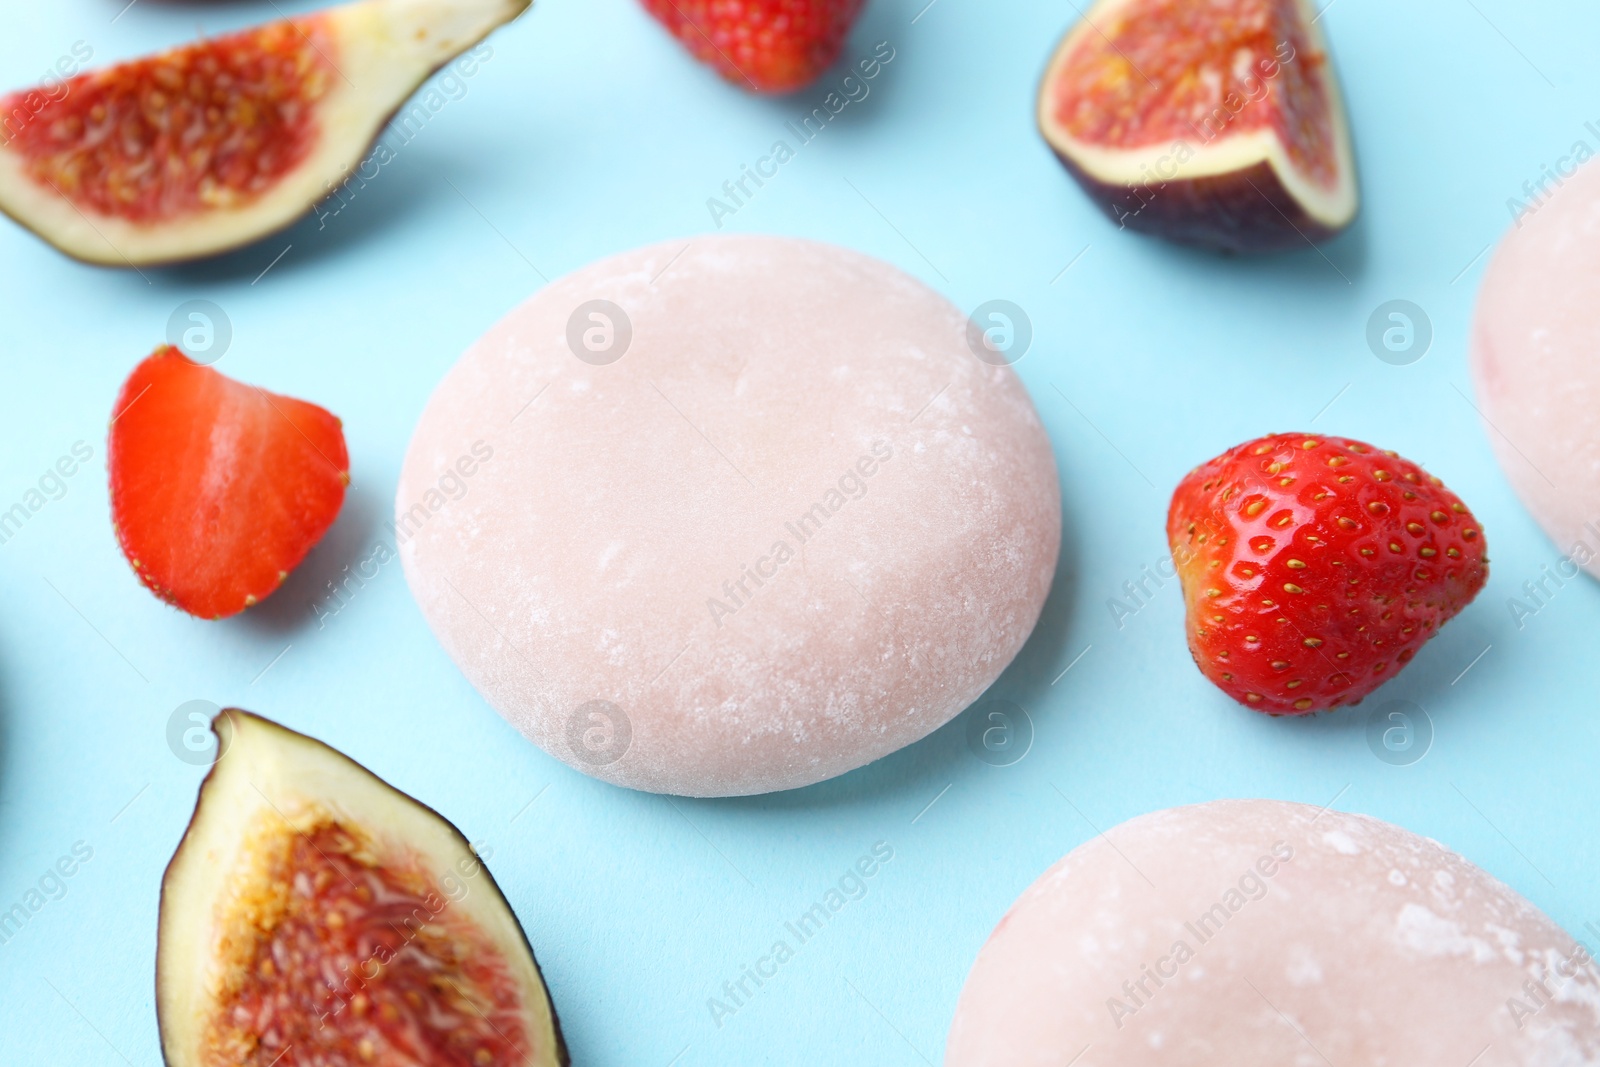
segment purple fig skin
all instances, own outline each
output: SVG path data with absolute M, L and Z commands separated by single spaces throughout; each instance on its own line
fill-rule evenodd
M 1091 176 L 1064 152 L 1052 145 L 1056 156 L 1093 203 L 1118 226 L 1182 244 L 1228 253 L 1253 254 L 1289 251 L 1309 246 L 1343 232 L 1315 220 L 1284 186 L 1269 163 L 1262 161 L 1242 170 L 1200 178 L 1175 180 L 1138 186 L 1104 183 Z

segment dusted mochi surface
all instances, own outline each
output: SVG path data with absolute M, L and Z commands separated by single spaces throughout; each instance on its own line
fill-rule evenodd
M 1600 1062 L 1600 982 L 1586 953 L 1549 918 L 1508 887 L 1437 843 L 1373 818 L 1277 801 L 1227 800 L 1151 813 L 1125 823 L 1075 849 L 1024 892 L 984 945 L 962 991 L 946 1050 L 946 1067 L 1073 1067 L 1348 1065 L 1367 1067 L 1573 1067 Z M 1550 991 L 1536 996 L 1523 983 L 1542 981 Z
M 966 318 L 938 294 L 887 264 L 837 247 L 787 238 L 718 236 L 656 245 L 603 260 L 549 285 L 491 329 L 448 374 L 428 404 L 407 453 L 396 505 L 403 563 L 411 588 L 441 643 L 497 711 L 552 755 L 602 779 L 639 789 L 696 796 L 751 794 L 807 785 L 855 768 L 929 734 L 977 698 L 1016 654 L 1036 622 L 1052 579 L 1060 538 L 1060 493 L 1049 443 L 1027 394 L 1010 368 L 980 361 L 966 345 Z M 603 299 L 624 308 L 632 335 L 622 356 L 604 366 L 577 358 L 567 336 L 576 308 Z
M 1589 163 L 1508 233 L 1490 263 L 1478 300 L 1472 344 L 1473 375 L 1489 438 L 1512 486 L 1560 550 L 1600 578 L 1600 297 L 1600 165 Z

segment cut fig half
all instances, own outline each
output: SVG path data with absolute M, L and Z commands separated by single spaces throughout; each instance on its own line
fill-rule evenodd
M 532 0 L 364 0 L 194 43 L 0 98 L 0 209 L 70 256 L 97 264 L 139 266 L 190 260 L 239 247 L 287 226 L 342 182 L 360 162 L 387 121 L 432 73 L 527 8 Z
M 1099 0 L 1061 42 L 1047 68 L 1039 93 L 1038 122 L 1046 141 L 1097 206 L 1119 225 L 1183 243 L 1233 252 L 1262 252 L 1295 248 L 1331 236 L 1351 223 L 1358 209 L 1357 182 L 1348 128 L 1337 77 L 1307 0 Z
M 260 717 L 230 708 L 212 721 L 221 755 L 202 784 L 196 810 L 163 879 L 158 938 L 156 996 L 162 1046 L 167 1067 L 326 1067 L 330 1065 L 392 1064 L 414 1067 L 556 1067 L 569 1062 L 552 1004 L 522 928 L 474 848 L 447 820 L 331 748 Z

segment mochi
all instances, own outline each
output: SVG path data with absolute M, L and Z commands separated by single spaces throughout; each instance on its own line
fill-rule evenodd
M 1542 202 L 1526 206 L 1492 258 L 1480 291 L 1472 336 L 1472 372 L 1485 430 L 1514 489 L 1561 552 L 1574 562 L 1562 566 L 1569 578 L 1579 565 L 1600 577 L 1600 298 L 1600 164 L 1585 165 Z
M 549 284 L 476 342 L 436 388 L 410 442 L 398 489 L 396 529 L 408 584 L 440 643 L 492 706 L 543 749 L 581 771 L 629 788 L 693 796 L 742 795 L 805 786 L 858 767 L 926 736 L 975 700 L 1015 656 L 1037 621 L 1057 564 L 1061 501 L 1051 446 L 1019 377 L 948 300 L 889 265 L 837 247 L 771 236 L 705 236 L 624 252 Z
M 1375 818 L 1269 800 L 1223 800 L 1139 816 L 1076 848 L 1023 893 L 984 945 L 960 995 L 946 1050 L 945 1067 L 1092 1067 L 1340 1065 L 1371 1067 L 1569 1067 L 1600 1063 L 1600 981 L 1588 951 L 1526 899 L 1442 845 Z

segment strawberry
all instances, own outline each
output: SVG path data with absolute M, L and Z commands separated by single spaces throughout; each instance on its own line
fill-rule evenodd
M 121 548 L 142 581 L 161 599 L 205 619 L 232 616 L 271 594 L 328 529 L 339 512 L 349 479 L 347 451 L 339 420 L 320 407 L 243 384 L 193 362 L 172 346 L 164 346 L 137 366 L 122 387 L 114 410 L 108 446 L 112 519 Z
M 1244 443 L 1194 469 L 1175 490 L 1168 516 L 1168 537 L 1186 601 L 1189 647 L 1202 673 L 1236 700 L 1272 715 L 1304 713 L 1357 703 L 1411 660 L 1419 647 L 1478 594 L 1488 577 L 1484 537 L 1469 509 L 1436 478 L 1398 455 L 1355 441 L 1309 434 L 1278 434 Z
M 644 7 L 688 48 L 691 53 L 733 82 L 760 92 L 785 93 L 808 85 L 838 58 L 848 33 L 863 6 L 865 0 L 642 0 Z

